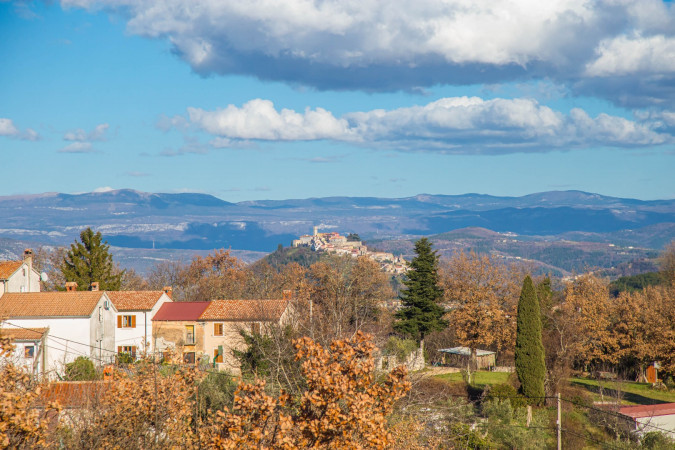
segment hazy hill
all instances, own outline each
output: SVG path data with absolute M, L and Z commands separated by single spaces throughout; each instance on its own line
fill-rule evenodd
M 233 203 L 205 194 L 179 194 L 149 193 L 125 189 L 112 191 L 77 194 L 48 193 L 33 195 L 0 197 L 0 237 L 53 245 L 64 245 L 73 242 L 80 230 L 88 226 L 101 231 L 111 245 L 124 249 L 206 251 L 221 247 L 267 253 L 273 252 L 280 243 L 287 246 L 297 235 L 309 233 L 316 224 L 323 231 L 357 232 L 363 239 L 383 245 L 388 240 L 404 240 L 426 235 L 443 242 L 443 251 L 449 252 L 459 247 L 496 252 L 507 258 L 524 258 L 536 260 L 564 271 L 575 270 L 584 264 L 605 266 L 625 262 L 626 257 L 648 257 L 675 237 L 675 200 L 646 201 L 611 197 L 577 191 L 553 191 L 517 197 L 502 197 L 476 194 L 454 195 L 436 195 L 422 194 L 405 198 L 343 197 L 249 201 Z M 634 255 L 629 251 L 618 251 L 619 246 L 641 248 L 641 254 Z M 502 242 L 506 233 L 516 233 L 518 238 Z M 408 244 L 391 242 L 388 246 L 406 248 Z

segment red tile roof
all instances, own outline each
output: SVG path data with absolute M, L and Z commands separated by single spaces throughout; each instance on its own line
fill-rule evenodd
M 0 328 L 0 337 L 8 337 L 14 340 L 40 340 L 48 328 Z
M 0 280 L 6 280 L 12 275 L 20 268 L 24 261 L 2 261 L 0 264 Z
M 217 300 L 211 301 L 206 309 L 199 319 L 203 320 L 226 321 L 279 321 L 281 317 L 286 310 L 290 302 L 287 300 L 281 300 L 275 299 L 273 300 Z
M 663 404 L 631 406 L 621 407 L 619 411 L 622 414 L 634 418 L 651 417 L 669 415 L 675 415 L 675 403 L 663 403 Z
M 153 308 L 164 292 L 165 291 L 106 291 L 108 296 L 115 306 L 118 311 L 149 311 Z
M 7 293 L 0 297 L 0 317 L 47 317 L 51 316 L 70 317 L 90 317 L 104 293 L 99 291 L 74 291 L 70 292 L 40 292 L 18 293 Z
M 163 304 L 152 319 L 154 321 L 197 321 L 209 304 L 210 302 L 203 301 L 205 302 L 167 302 Z

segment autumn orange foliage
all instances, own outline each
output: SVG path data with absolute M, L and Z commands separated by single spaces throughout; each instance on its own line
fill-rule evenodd
M 297 358 L 302 360 L 302 369 L 307 388 L 300 398 L 294 399 L 284 393 L 275 398 L 265 393 L 265 384 L 262 380 L 252 384 L 240 384 L 235 396 L 235 403 L 232 411 L 219 412 L 210 427 L 205 430 L 206 445 L 223 449 L 246 448 L 338 448 L 343 449 L 384 448 L 391 444 L 391 437 L 386 425 L 386 417 L 391 411 L 394 402 L 405 394 L 410 387 L 406 377 L 406 369 L 402 366 L 392 371 L 384 382 L 379 383 L 375 380 L 372 354 L 374 349 L 370 336 L 359 332 L 353 338 L 334 341 L 328 350 L 307 337 L 296 340 Z

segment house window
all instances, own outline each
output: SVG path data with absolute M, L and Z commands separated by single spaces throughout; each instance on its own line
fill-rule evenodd
M 194 325 L 187 325 L 186 328 L 186 339 L 185 341 L 186 345 L 194 345 L 195 343 L 195 338 Z
M 214 323 L 214 336 L 223 336 L 224 332 L 224 327 L 223 323 Z
M 214 362 L 217 363 L 223 363 L 223 357 L 222 346 L 219 350 L 218 348 L 214 349 Z
M 125 353 L 131 355 L 131 357 L 135 359 L 136 357 L 137 346 L 118 346 L 118 354 Z
M 183 359 L 185 364 L 195 364 L 195 352 L 187 352 L 183 354 Z
M 24 349 L 24 357 L 27 358 L 34 358 L 34 355 L 35 347 L 31 345 L 32 346 L 25 346 Z
M 252 323 L 251 326 L 251 332 L 255 334 L 260 334 L 261 330 L 261 328 L 260 323 Z
M 134 315 L 121 315 L 117 317 L 117 328 L 135 328 L 136 326 L 136 316 Z

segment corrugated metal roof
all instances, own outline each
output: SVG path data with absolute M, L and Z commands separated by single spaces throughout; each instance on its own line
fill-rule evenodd
M 164 292 L 165 291 L 106 291 L 108 296 L 115 306 L 118 311 L 148 311 L 153 308 Z
M 467 347 L 453 347 L 455 348 L 441 349 L 437 350 L 440 352 L 465 356 L 471 356 L 471 349 Z M 477 356 L 484 356 L 489 355 L 496 354 L 496 352 L 478 349 L 476 351 Z
M 205 301 L 203 302 L 168 302 L 163 304 L 152 319 L 154 321 L 197 321 L 208 306 L 210 302 Z
M 20 268 L 24 261 L 2 261 L 0 264 L 0 280 L 6 280 Z
M 618 410 L 622 414 L 634 418 L 651 417 L 669 415 L 675 415 L 675 403 L 662 403 L 664 404 L 628 406 L 622 407 Z
M 70 317 L 90 317 L 100 299 L 106 294 L 100 291 L 72 291 L 70 292 L 40 292 L 18 293 L 7 293 L 0 297 L 0 317 L 51 317 L 55 316 Z
M 270 300 L 212 300 L 200 318 L 202 320 L 227 321 L 279 321 L 281 317 L 287 308 L 290 302 L 287 300 L 274 299 Z

